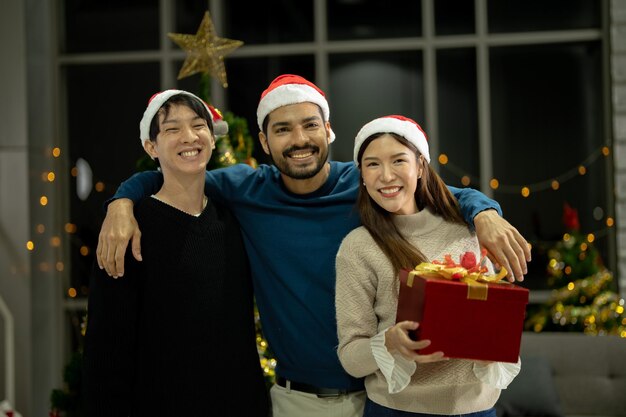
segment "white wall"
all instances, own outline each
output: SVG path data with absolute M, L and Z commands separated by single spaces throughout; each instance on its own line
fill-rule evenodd
M 59 166 L 59 161 L 52 160 L 50 150 L 58 143 L 56 108 L 58 83 L 55 77 L 54 22 L 53 3 L 45 0 L 3 0 L 0 4 L 0 60 L 0 156 L 0 294 L 14 318 L 15 342 L 14 377 L 12 381 L 5 382 L 9 368 L 5 359 L 6 348 L 0 348 L 0 400 L 7 398 L 24 417 L 48 415 L 51 389 L 62 387 L 63 353 L 62 304 L 63 300 L 60 274 L 54 268 L 58 255 L 49 243 L 52 235 L 59 235 L 63 222 L 61 197 L 53 198 L 46 208 L 37 203 L 41 194 L 55 195 L 54 191 L 41 178 L 41 173 Z M 0 346 L 6 344 L 6 323 L 0 322 Z M 35 250 L 30 252 L 25 248 L 28 240 L 35 241 Z M 37 233 L 34 228 L 38 223 L 46 226 L 45 233 Z
M 30 256 L 25 245 L 29 237 L 29 180 L 28 157 L 27 94 L 26 42 L 25 37 L 24 6 L 21 0 L 3 0 L 0 15 L 0 56 L 3 63 L 0 67 L 0 137 L 0 294 L 14 317 L 15 323 L 15 379 L 9 382 L 15 384 L 14 398 L 7 398 L 11 391 L 6 385 L 5 380 L 7 365 L 4 358 L 0 359 L 0 397 L 9 399 L 20 412 L 26 416 L 30 415 L 31 393 L 31 349 Z M 1 334 L 0 339 L 3 346 L 6 341 L 5 336 Z M 3 356 L 7 351 L 2 347 Z
M 57 2 L 46 0 L 25 0 L 24 5 L 24 24 L 26 30 L 26 78 L 27 82 L 26 97 L 27 106 L 29 186 L 29 232 L 36 246 L 30 257 L 31 270 L 30 305 L 31 322 L 30 357 L 31 371 L 30 398 L 30 417 L 48 416 L 51 390 L 63 387 L 63 366 L 67 358 L 64 354 L 63 344 L 65 337 L 62 325 L 62 305 L 64 297 L 61 272 L 56 269 L 57 262 L 62 259 L 62 247 L 55 247 L 50 243 L 53 237 L 64 237 L 63 225 L 67 218 L 64 200 L 65 192 L 62 178 L 70 172 L 62 165 L 67 156 L 67 150 L 60 141 L 58 109 L 59 105 L 56 60 L 57 39 L 56 26 L 58 17 L 56 13 Z M 56 171 L 57 179 L 53 183 L 42 181 L 42 172 Z M 53 158 L 51 150 L 57 146 L 61 147 L 61 158 Z M 47 195 L 50 201 L 44 208 L 38 202 L 41 195 Z M 45 225 L 45 232 L 40 234 L 34 231 L 37 224 Z M 20 4 L 20 0 L 10 0 Z

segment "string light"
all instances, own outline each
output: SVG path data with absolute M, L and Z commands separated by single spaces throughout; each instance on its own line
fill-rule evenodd
M 61 154 L 61 149 L 58 147 L 54 147 L 52 151 L 52 156 L 56 158 L 58 158 Z
M 551 189 L 555 191 L 559 189 L 562 184 L 579 176 L 586 175 L 589 166 L 595 162 L 601 156 L 608 157 L 611 152 L 609 146 L 602 146 L 594 151 L 581 162 L 572 168 L 555 177 L 523 186 L 517 185 L 502 184 L 497 178 L 493 178 L 490 182 L 490 187 L 497 190 L 502 193 L 515 194 L 520 194 L 523 187 L 528 188 L 529 192 L 537 192 Z M 467 174 L 467 170 L 450 162 L 446 155 L 446 160 L 445 167 L 460 178 L 468 177 L 470 183 L 480 183 L 480 178 L 471 176 Z
M 33 251 L 35 246 L 33 241 L 30 241 L 30 240 L 26 242 L 26 246 L 27 250 L 32 251 Z
M 44 195 L 45 196 L 41 196 L 39 201 L 41 206 L 46 206 L 48 203 L 48 198 Z

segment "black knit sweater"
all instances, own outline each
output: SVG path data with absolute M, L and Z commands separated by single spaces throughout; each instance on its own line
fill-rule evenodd
M 84 352 L 85 395 L 89 417 L 102 416 L 231 416 L 252 417 L 268 415 L 269 403 L 255 342 L 252 289 L 248 262 L 238 224 L 229 211 L 210 202 L 199 217 L 189 215 L 149 196 L 136 205 L 135 214 L 142 233 L 141 246 L 143 262 L 136 262 L 128 250 L 125 260 L 125 275 L 114 280 L 96 267 L 90 281 L 87 329 Z

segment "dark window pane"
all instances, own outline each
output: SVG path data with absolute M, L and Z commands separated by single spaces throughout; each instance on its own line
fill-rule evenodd
M 66 320 L 65 323 L 65 330 L 68 337 L 69 335 L 69 345 L 71 348 L 71 352 L 75 352 L 82 351 L 84 344 L 83 330 L 86 325 L 86 311 L 82 309 L 75 310 L 67 310 L 64 315 Z M 80 362 L 72 364 L 74 372 L 78 372 L 80 368 Z M 73 362 L 77 358 L 72 358 Z M 81 296 L 85 296 L 85 294 L 81 294 Z
M 301 0 L 297 1 L 283 0 L 270 0 L 262 2 L 250 2 L 241 0 L 224 2 L 224 15 L 225 21 L 223 37 L 240 40 L 247 44 L 257 44 L 303 42 L 312 41 L 314 37 L 313 26 L 313 0 Z
M 539 242 L 558 240 L 565 231 L 562 221 L 563 205 L 566 201 L 579 212 L 582 232 L 590 232 L 604 229 L 603 219 L 594 219 L 593 211 L 598 206 L 607 214 L 606 166 L 607 160 L 600 155 L 588 165 L 586 175 L 577 175 L 577 166 L 591 155 L 598 152 L 604 143 L 602 90 L 601 43 L 590 42 L 533 47 L 504 47 L 491 49 L 491 104 L 494 174 L 501 184 L 495 196 L 502 206 L 507 219 L 519 229 L 526 238 Z M 560 188 L 555 192 L 550 186 L 550 179 L 561 177 Z M 606 242 L 599 238 L 596 243 L 606 261 Z M 521 196 L 521 186 L 530 186 L 530 195 L 527 199 Z M 572 173 L 571 179 L 565 174 Z
M 596 28 L 600 27 L 601 8 L 602 2 L 585 0 L 554 0 L 550 1 L 536 0 L 519 1 L 515 0 L 488 0 L 488 21 L 489 31 L 493 33 L 535 31 L 559 30 Z
M 438 0 L 433 2 L 435 9 L 435 31 L 437 35 L 447 35 L 470 34 L 475 33 L 474 1 L 439 0 Z
M 422 35 L 421 16 L 421 1 L 412 0 L 408 1 L 393 1 L 385 2 L 384 7 L 380 1 L 368 0 L 329 0 L 327 5 L 328 33 L 328 40 L 341 40 L 406 37 L 417 37 Z
M 195 74 L 178 80 L 177 79 L 175 88 L 188 91 L 193 93 L 199 96 L 204 99 L 210 99 L 211 87 L 211 77 L 209 77 L 208 85 L 203 86 L 201 80 L 201 74 Z M 172 64 L 174 74 L 178 74 L 183 65 L 183 61 L 177 61 Z M 228 67 L 230 60 L 224 62 L 228 69 Z M 227 75 L 230 75 L 228 71 L 227 69 Z
M 356 54 L 339 54 L 330 56 L 330 84 L 327 94 L 331 108 L 331 124 L 338 139 L 331 145 L 333 160 L 348 161 L 353 159 L 353 151 L 354 137 L 363 125 L 374 118 L 392 114 L 400 114 L 415 119 L 419 124 L 424 124 L 422 57 L 421 51 L 405 51 L 401 52 Z M 423 126 L 426 130 L 429 126 Z
M 151 95 L 159 90 L 159 64 L 127 64 L 123 65 L 73 66 L 65 69 L 67 89 L 67 118 L 70 161 L 75 165 L 80 157 L 88 163 L 92 172 L 91 185 L 101 182 L 105 188 L 99 193 L 95 186 L 84 201 L 78 198 L 77 180 L 70 183 L 70 222 L 77 226 L 77 232 L 72 235 L 70 248 L 72 265 L 71 284 L 82 296 L 81 287 L 88 286 L 88 278 L 94 259 L 100 225 L 104 217 L 103 202 L 112 196 L 120 183 L 136 171 L 136 164 L 144 154 L 139 137 L 139 123 Z M 89 248 L 86 257 L 80 254 L 81 245 Z
M 64 12 L 65 16 L 65 44 L 61 49 L 67 53 L 121 51 L 159 49 L 159 27 L 158 0 L 143 0 L 133 1 L 115 0 L 103 2 L 72 0 L 65 0 Z
M 195 34 L 197 31 L 205 12 L 210 11 L 208 7 L 209 0 L 186 0 L 182 1 L 178 0 L 175 3 L 175 17 L 176 15 L 175 32 L 178 33 Z M 218 37 L 222 34 L 218 33 Z
M 479 169 L 480 163 L 479 158 L 476 71 L 476 54 L 473 48 L 469 49 L 446 49 L 437 51 L 437 82 L 439 129 L 439 152 L 448 155 L 448 164 L 440 165 L 440 174 L 446 183 L 450 185 L 461 186 L 466 185 L 476 189 L 480 187 L 478 180 L 480 174 Z M 464 175 L 470 177 L 473 181 L 463 185 L 461 179 Z M 431 159 L 436 160 L 439 155 L 431 155 Z

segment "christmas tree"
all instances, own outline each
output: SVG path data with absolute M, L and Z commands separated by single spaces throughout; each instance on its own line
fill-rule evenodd
M 184 78 L 194 74 L 200 74 L 200 80 L 198 96 L 206 102 L 210 102 L 211 77 L 217 78 L 225 89 L 228 85 L 226 72 L 223 60 L 225 56 L 241 46 L 243 42 L 219 37 L 216 35 L 213 23 L 208 12 L 205 13 L 196 35 L 178 34 L 169 34 L 169 37 L 187 52 L 187 57 L 178 75 L 178 79 Z M 254 142 L 249 132 L 246 118 L 239 117 L 230 112 L 224 112 L 223 117 L 229 126 L 228 134 L 216 138 L 216 149 L 209 163 L 208 169 L 227 167 L 239 163 L 245 163 L 256 169 L 257 161 L 251 156 Z M 255 305 L 255 318 L 257 350 L 268 386 L 273 384 L 275 376 L 274 370 L 276 362 L 263 335 L 258 312 Z
M 82 349 L 86 326 L 87 317 L 85 313 L 82 318 L 74 317 L 73 319 L 77 324 L 77 332 L 79 347 L 77 351 L 73 353 L 68 364 L 64 367 L 63 378 L 64 386 L 60 389 L 54 389 L 51 394 L 50 398 L 51 406 L 50 417 L 82 417 L 86 415 L 84 408 L 82 393 Z
M 548 284 L 553 289 L 550 298 L 534 314 L 530 314 L 525 324 L 526 329 L 537 332 L 546 331 L 576 331 L 594 335 L 618 335 L 626 338 L 626 318 L 624 302 L 615 291 L 614 275 L 604 266 L 598 251 L 593 244 L 595 235 L 581 233 L 577 210 L 565 203 L 564 207 L 563 222 L 566 230 L 561 241 L 557 242 L 548 252 L 549 261 L 547 266 Z

